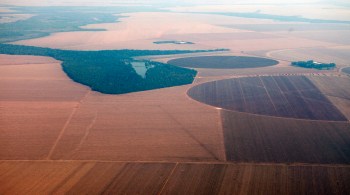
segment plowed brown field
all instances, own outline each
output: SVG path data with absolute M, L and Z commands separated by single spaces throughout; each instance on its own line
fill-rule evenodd
M 0 194 L 7 194 L 269 194 L 273 195 L 316 194 L 324 195 L 333 194 L 346 194 L 350 193 L 348 182 L 350 178 L 350 168 L 345 166 L 299 165 L 220 164 L 153 163 L 103 162 L 76 162 L 72 161 L 62 162 L 56 162 L 44 161 L 40 162 L 22 161 L 0 161 Z

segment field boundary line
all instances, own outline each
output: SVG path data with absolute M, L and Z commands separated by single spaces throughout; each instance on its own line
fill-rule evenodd
M 179 163 L 177 162 L 174 166 L 174 167 L 168 176 L 165 182 L 164 183 L 164 184 L 160 190 L 157 194 L 157 195 L 161 195 L 164 190 L 170 179 L 174 173 Z
M 183 131 L 188 134 L 189 137 L 199 144 L 200 148 L 201 147 L 208 153 L 216 160 L 221 160 L 214 154 L 216 153 L 214 153 L 210 150 L 200 141 L 186 128 L 174 117 L 160 106 L 158 107 L 169 117 L 178 124 Z
M 330 101 L 326 95 L 322 93 L 322 91 L 313 83 L 312 82 L 309 78 L 306 77 L 306 79 L 308 79 L 320 93 L 322 95 L 329 101 L 329 105 L 332 107 L 341 115 L 346 119 L 347 119 L 343 113 L 331 102 L 333 101 Z M 307 102 L 308 98 L 305 98 L 303 94 L 302 95 L 302 90 L 299 90 L 296 86 L 295 82 L 293 81 L 288 77 L 287 78 L 290 82 L 293 87 L 294 87 L 301 98 L 306 102 Z M 327 102 L 323 102 L 324 105 Z M 308 107 L 310 108 L 308 103 L 307 106 Z M 348 120 L 344 121 L 345 122 Z M 311 108 L 310 110 L 312 110 Z
M 63 136 L 63 135 L 71 120 L 75 114 L 78 109 L 79 102 L 73 109 L 67 120 L 64 125 L 60 132 L 51 149 L 50 150 L 50 151 L 47 157 L 45 158 L 47 159 L 51 159 L 53 153 L 57 146 L 59 141 L 60 141 Z
M 220 129 L 219 129 L 221 133 L 221 141 L 222 149 L 224 160 L 224 161 L 228 161 L 227 160 L 226 148 L 224 131 L 223 122 L 222 113 L 221 109 L 218 109 L 219 120 L 218 123 Z
M 96 112 L 92 121 L 91 121 L 89 125 L 85 130 L 85 132 L 78 145 L 71 153 L 73 156 L 75 152 L 79 151 L 79 150 L 83 144 L 86 140 L 88 136 L 89 135 L 92 128 L 96 122 L 97 118 L 97 114 Z
M 277 115 L 278 113 L 277 109 L 273 101 L 269 92 L 266 87 L 265 83 L 263 81 L 260 76 L 258 76 L 260 81 L 261 81 L 261 82 L 266 93 L 272 105 L 273 106 L 276 113 Z
M 240 79 L 237 79 L 240 89 L 240 93 L 241 92 L 244 103 L 244 107 L 246 110 L 247 106 L 246 99 L 244 93 Z
M 307 167 L 308 166 L 331 167 L 349 167 L 350 169 L 350 164 L 339 164 L 333 163 L 335 164 L 325 163 L 324 164 L 317 162 L 319 163 L 312 163 L 292 162 L 294 163 L 287 162 L 283 163 L 279 162 L 273 163 L 275 162 L 251 162 L 219 161 L 166 161 L 132 161 L 124 160 L 126 161 L 118 160 L 0 160 L 1 163 L 10 162 L 25 162 L 38 163 L 40 162 L 45 163 L 43 162 L 52 163 L 136 163 L 134 164 L 141 163 L 146 164 L 146 163 L 169 164 L 194 164 L 211 165 L 215 164 L 220 165 L 220 164 L 227 165 L 248 165 L 271 166 L 303 166 Z
M 59 134 L 52 147 L 49 152 L 48 157 L 47 155 L 46 159 L 51 159 L 52 156 L 54 151 L 56 148 L 59 142 L 63 136 L 65 132 L 65 131 L 70 123 L 70 122 L 75 114 L 79 108 L 84 99 L 90 94 L 91 90 L 89 90 L 85 95 L 76 105 L 73 109 L 67 120 L 64 125 Z

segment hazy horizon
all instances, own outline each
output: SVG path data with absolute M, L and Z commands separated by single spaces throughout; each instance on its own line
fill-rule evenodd
M 222 4 L 227 5 L 232 4 L 230 5 L 241 4 L 248 4 L 265 5 L 269 4 L 280 5 L 302 4 L 304 5 L 309 4 L 313 4 L 317 5 L 322 4 L 335 5 L 346 6 L 350 6 L 350 2 L 345 0 L 337 0 L 333 1 L 329 0 L 305 0 L 307 1 L 299 0 L 294 0 L 286 2 L 283 2 L 275 0 L 262 1 L 260 0 L 247 0 L 245 1 L 241 0 L 233 2 L 228 0 L 204 0 L 206 1 L 198 0 L 193 0 L 189 1 L 183 0 L 171 0 L 166 2 L 159 0 L 134 0 L 130 1 L 120 0 L 110 0 L 101 2 L 96 0 L 87 0 L 89 1 L 81 0 L 64 1 L 44 0 L 15 0 L 17 1 L 9 0 L 3 0 L 0 5 L 27 6 L 53 6 L 60 5 L 71 6 L 69 5 L 76 6 L 106 6 L 123 4 L 126 5 L 159 5 L 157 4 L 166 5 L 212 5 L 218 5 Z

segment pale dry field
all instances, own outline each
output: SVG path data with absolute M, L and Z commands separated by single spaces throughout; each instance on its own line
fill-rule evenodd
M 204 49 L 227 48 L 234 52 L 261 50 L 272 50 L 289 48 L 338 46 L 338 44 L 296 37 L 289 37 L 264 33 L 255 32 L 227 27 L 224 25 L 237 24 L 277 24 L 282 23 L 271 20 L 243 19 L 235 17 L 203 14 L 167 13 L 150 13 L 141 13 L 123 14 L 124 18 L 119 18 L 120 22 L 104 24 L 97 24 L 84 26 L 83 28 L 94 29 L 106 29 L 106 31 L 82 32 L 84 31 L 55 33 L 49 36 L 40 38 L 18 41 L 13 43 L 18 44 L 46 47 L 65 49 L 84 50 L 119 49 L 159 49 L 163 50 L 184 49 Z M 160 40 L 178 40 L 194 42 L 195 44 L 186 45 L 164 44 L 155 44 L 152 42 Z
M 0 135 L 1 141 L 1 159 L 52 159 L 125 160 L 195 161 L 206 160 L 213 161 L 224 160 L 221 129 L 217 110 L 209 107 L 203 107 L 186 96 L 186 91 L 190 86 L 177 87 L 123 95 L 105 95 L 89 91 L 89 89 L 68 79 L 61 69 L 59 63 L 47 58 L 46 65 L 43 57 L 20 57 L 12 64 L 6 65 L 7 61 L 17 56 L 1 56 L 7 59 L 1 63 L 0 101 L 2 110 L 1 128 L 4 133 Z M 208 122 L 202 124 L 203 119 Z
M 88 25 L 82 28 L 97 29 L 106 29 L 106 31 L 82 32 L 70 32 L 56 33 L 50 36 L 41 38 L 26 40 L 15 42 L 17 44 L 29 45 L 56 48 L 65 49 L 88 50 L 111 49 L 191 49 L 211 49 L 214 47 L 203 45 L 200 43 L 192 45 L 153 44 L 154 41 L 166 39 L 165 35 L 172 34 L 190 34 L 213 33 L 226 33 L 241 32 L 243 31 L 230 28 L 227 28 L 215 25 L 215 21 L 232 21 L 231 17 L 219 16 L 202 15 L 190 14 L 160 13 L 154 13 L 141 13 L 123 14 L 124 18 L 119 18 L 120 22 L 114 23 Z M 192 40 L 183 40 L 187 42 Z
M 173 8 L 169 8 L 169 10 L 181 12 L 222 12 L 245 13 L 256 13 L 277 15 L 288 16 L 293 16 L 298 15 L 307 18 L 312 18 L 330 20 L 349 20 L 350 15 L 350 11 L 344 7 L 320 3 L 318 2 L 315 4 L 308 4 L 303 1 L 298 2 L 300 3 L 290 4 L 278 4 L 268 3 L 264 4 L 244 3 L 233 5 L 226 4 L 222 5 L 219 4 L 215 5 L 208 5 L 186 6 L 180 6 Z
M 72 109 L 76 106 L 78 101 L 88 92 L 87 88 L 73 82 L 63 73 L 59 62 L 51 58 L 28 56 L 15 56 L 1 55 L 0 62 L 0 107 L 1 111 L 0 124 L 1 133 L 0 138 L 0 159 L 44 159 L 69 116 Z
M 154 160 L 165 161 L 213 161 L 224 160 L 221 129 L 219 122 L 218 110 L 200 105 L 186 96 L 185 92 L 189 87 L 185 86 L 121 95 L 104 95 L 93 92 L 87 96 L 71 118 L 68 126 L 64 131 L 52 155 L 52 159 L 78 159 L 125 160 L 139 160 L 150 161 Z
M 44 64 L 59 63 L 59 61 L 55 60 L 56 59 L 46 57 L 38 56 L 32 56 L 14 55 L 8 55 L 0 54 L 0 66 L 5 65 L 5 66 L 12 65 L 16 65 L 35 64 Z M 40 75 L 43 76 L 45 75 Z
M 322 47 L 308 48 L 290 49 L 286 49 L 267 52 L 265 55 L 272 58 L 276 58 L 280 60 L 293 61 L 299 61 L 308 60 L 312 59 L 319 62 L 329 63 L 331 62 L 336 63 L 338 67 L 350 66 L 349 65 L 350 55 L 349 57 L 350 50 L 348 46 L 344 46 L 346 47 L 330 47 L 326 48 Z
M 342 45 L 349 45 L 350 43 L 350 39 L 348 35 L 349 35 L 350 31 L 348 30 L 312 30 L 308 31 L 307 30 L 303 31 L 283 32 L 277 32 L 269 33 L 269 34 L 289 37 L 306 39 L 332 43 Z M 307 45 L 304 47 L 308 47 Z

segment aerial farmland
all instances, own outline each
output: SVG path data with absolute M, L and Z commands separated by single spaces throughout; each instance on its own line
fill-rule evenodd
M 120 0 L 102 2 L 74 0 L 70 2 L 37 0 L 4 1 L 0 3 L 0 194 L 276 194 L 350 194 L 350 43 L 348 35 L 350 28 L 350 4 L 345 1 L 325 1 L 321 3 L 299 1 L 283 4 L 273 1 L 268 4 L 255 1 L 249 3 L 182 1 L 163 2 L 157 0 L 128 2 Z M 333 69 L 315 69 L 291 65 L 294 61 L 310 61 L 327 64 L 334 63 Z

